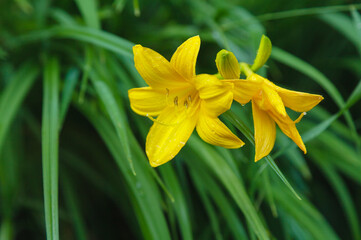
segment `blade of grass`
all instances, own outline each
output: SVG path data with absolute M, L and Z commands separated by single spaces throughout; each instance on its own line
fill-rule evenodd
M 64 86 L 62 90 L 62 94 L 60 102 L 59 126 L 60 130 L 62 126 L 72 98 L 79 75 L 79 70 L 78 70 L 74 68 L 69 70 L 65 78 L 64 82 Z
M 0 240 L 8 240 L 13 238 L 13 230 L 11 222 L 11 220 L 6 218 L 2 221 L 0 229 Z
M 76 195 L 73 188 L 72 184 L 69 180 L 69 176 L 63 172 L 62 179 L 61 177 L 63 187 L 62 187 L 66 204 L 67 206 L 68 212 L 71 217 L 71 218 L 74 228 L 76 235 L 76 239 L 83 240 L 89 239 L 87 237 L 85 225 L 81 215 L 79 205 L 76 199 Z
M 143 237 L 146 239 L 170 239 L 170 235 L 168 229 L 161 207 L 160 194 L 149 170 L 150 166 L 147 162 L 143 152 L 138 145 L 130 131 L 128 134 L 132 151 L 134 167 L 138 175 L 134 176 L 121 148 L 119 148 L 120 142 L 114 128 L 107 119 L 103 117 L 97 112 L 84 103 L 81 106 L 77 105 L 81 111 L 93 125 L 102 138 L 113 156 L 129 187 L 134 198 L 132 202 L 143 232 Z
M 185 199 L 184 194 L 181 187 L 174 170 L 172 166 L 167 163 L 159 168 L 161 174 L 166 184 L 171 191 L 171 192 L 174 197 L 174 201 L 171 206 L 174 208 L 181 230 L 183 239 L 187 239 L 191 240 L 193 239 L 192 234 L 192 230 L 190 218 L 187 205 Z
M 24 158 L 23 151 L 22 137 L 21 133 L 23 129 L 21 128 L 20 121 L 16 121 L 15 126 L 11 126 L 11 132 L 4 143 L 4 147 L 1 153 L 0 164 L 0 180 L 1 218 L 0 240 L 10 240 L 14 238 L 16 232 L 17 226 L 15 219 L 17 212 L 17 198 L 18 198 L 21 186 L 20 173 L 20 160 Z
M 347 15 L 339 13 L 334 13 L 330 14 L 326 14 L 319 16 L 320 19 L 331 26 L 338 31 L 348 39 L 356 48 L 361 56 L 361 47 L 360 42 L 361 44 L 360 36 L 352 21 Z M 349 10 L 352 9 L 350 5 Z
M 35 81 L 40 71 L 34 66 L 27 64 L 23 64 L 18 70 L 14 76 L 10 79 L 9 83 L 5 88 L 1 94 L 0 101 L 0 151 L 1 151 L 4 140 L 7 134 L 11 124 L 21 104 L 31 88 Z
M 87 27 L 75 26 L 64 25 L 60 26 L 56 26 L 49 29 L 36 31 L 19 37 L 9 42 L 9 46 L 16 47 L 24 44 L 38 41 L 42 39 L 46 39 L 54 37 L 59 38 L 72 39 L 93 44 L 99 47 L 104 48 L 118 54 L 125 56 L 129 59 L 133 58 L 132 50 L 133 44 L 127 40 L 110 33 L 100 30 L 94 29 Z
M 207 196 L 206 191 L 204 186 L 204 182 L 200 179 L 202 177 L 200 176 L 199 172 L 195 172 L 192 168 L 191 171 L 191 175 L 196 188 L 198 193 L 200 196 L 204 205 L 204 207 L 208 215 L 212 229 L 214 236 L 213 234 L 214 239 L 218 240 L 222 240 L 223 238 L 220 228 L 220 223 L 214 207 L 211 202 L 208 195 Z
M 141 13 L 140 10 L 139 4 L 139 0 L 133 0 L 134 14 L 136 17 L 139 17 Z
M 357 4 L 353 5 L 345 5 L 333 6 L 329 6 L 310 8 L 296 9 L 277 12 L 268 13 L 260 15 L 257 16 L 258 21 L 262 21 L 278 20 L 288 18 L 304 16 L 315 15 L 340 12 L 345 11 L 349 11 L 350 7 L 353 6 L 357 9 L 361 9 L 361 4 Z M 236 21 L 228 22 L 222 25 L 222 28 L 227 31 L 231 30 L 233 28 L 240 27 L 247 24 L 251 24 L 252 22 L 253 21 L 249 21 L 245 22 L 240 20 Z
M 203 142 L 193 136 L 189 141 L 189 145 L 191 148 L 193 153 L 199 156 L 199 159 L 203 161 L 206 166 L 212 170 L 227 189 L 243 213 L 253 230 L 255 232 L 259 239 L 269 239 L 268 235 L 262 222 L 258 216 L 257 213 L 248 196 L 244 186 L 240 179 L 237 177 L 231 168 L 223 159 L 219 154 L 210 147 Z
M 98 29 L 100 28 L 100 22 L 98 17 L 97 6 L 97 1 L 95 0 L 75 0 L 76 3 L 85 21 L 88 26 L 93 28 Z
M 46 63 L 44 69 L 44 88 L 43 105 L 42 128 L 42 151 L 43 173 L 43 186 L 46 230 L 47 240 L 59 240 L 59 224 L 58 201 L 58 161 L 59 115 L 58 97 L 59 91 L 59 62 L 54 58 L 50 58 Z
M 361 235 L 360 228 L 357 226 L 360 226 L 360 222 L 359 222 L 356 209 L 352 201 L 352 199 L 348 190 L 343 180 L 342 179 L 333 168 L 331 168 L 328 164 L 322 163 L 324 161 L 319 161 L 320 168 L 321 172 L 322 170 L 326 176 L 329 180 L 330 184 L 333 188 L 339 199 L 343 207 L 351 229 L 351 231 L 353 235 L 353 239 L 357 240 L 361 240 Z
M 230 110 L 228 111 L 221 116 L 223 116 L 229 121 L 246 136 L 246 138 L 253 144 L 251 145 L 255 145 L 254 136 L 251 131 L 243 122 L 239 117 Z M 265 157 L 266 160 L 269 165 L 279 177 L 282 181 L 289 189 L 298 199 L 301 199 L 297 193 L 291 185 L 278 167 L 275 163 L 273 159 L 270 155 L 269 155 Z
M 354 5 L 350 7 L 350 9 L 354 25 L 354 27 L 356 31 L 355 35 L 357 36 L 358 41 L 358 45 L 356 46 L 360 51 L 360 58 L 361 56 L 361 18 L 360 14 L 357 10 L 355 6 Z
M 83 72 L 80 89 L 79 96 L 79 103 L 82 103 L 84 100 L 84 98 L 86 90 L 88 83 L 89 74 L 91 69 L 93 56 L 93 52 L 90 46 L 86 46 L 85 49 L 85 64 L 83 68 Z
M 192 176 L 197 175 L 198 180 L 200 183 L 199 185 L 203 187 L 206 191 L 209 196 L 213 199 L 217 207 L 219 208 L 220 212 L 224 217 L 224 221 L 229 227 L 232 231 L 234 239 L 238 239 L 239 240 L 243 239 L 247 239 L 247 236 L 238 215 L 236 211 L 234 211 L 233 206 L 227 196 L 220 187 L 210 175 L 205 171 L 202 163 L 198 162 L 191 161 L 187 161 L 188 166 L 193 172 Z M 191 154 L 190 156 L 186 159 L 191 159 Z M 222 233 L 226 231 L 223 230 Z
M 102 81 L 100 77 L 96 72 L 92 72 L 90 76 L 92 82 L 96 90 L 98 95 L 105 107 L 117 132 L 118 136 L 121 141 L 121 145 L 125 153 L 126 158 L 134 175 L 136 175 L 134 168 L 128 140 L 127 131 L 128 125 L 127 120 L 125 114 L 118 105 L 111 91 L 104 81 Z
M 283 191 L 279 185 L 274 184 L 272 191 L 278 206 L 283 209 L 296 220 L 299 225 L 304 229 L 305 229 L 311 233 L 313 237 L 312 239 L 323 240 L 335 240 L 339 239 L 338 237 L 330 226 L 320 213 L 309 203 L 307 199 L 300 201 L 297 199 L 287 191 Z

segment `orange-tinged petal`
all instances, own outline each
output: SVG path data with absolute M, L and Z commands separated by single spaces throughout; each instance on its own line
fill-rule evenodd
M 156 167 L 165 163 L 169 161 L 174 158 L 185 144 L 191 135 L 195 127 L 197 120 L 198 113 L 190 115 L 185 111 L 180 110 L 176 107 L 166 107 L 162 112 L 156 120 L 150 130 L 147 137 L 146 142 L 146 153 L 149 159 L 150 163 L 152 167 Z
M 295 111 L 300 112 L 306 112 L 310 110 L 314 107 L 321 101 L 324 99 L 321 95 L 312 94 L 290 90 L 279 87 L 277 87 L 276 90 L 281 98 L 285 106 Z
M 202 113 L 199 115 L 198 122 L 196 128 L 199 135 L 204 141 L 210 144 L 232 149 L 242 147 L 244 144 L 244 142 L 231 132 L 218 118 L 214 118 Z
M 135 66 L 137 70 L 142 77 L 148 85 L 154 88 L 165 88 L 180 87 L 184 87 L 184 84 L 188 84 L 185 79 L 181 76 L 165 58 L 158 53 L 148 48 L 144 47 L 140 45 L 133 46 L 133 49 Z
M 134 88 L 129 90 L 128 93 L 129 98 L 132 110 L 140 115 L 147 116 L 155 116 L 159 115 L 162 110 L 166 107 L 166 89 L 153 89 L 150 87 L 144 87 L 142 88 Z
M 254 101 L 252 101 L 252 107 L 254 124 L 255 138 L 255 161 L 257 161 L 268 155 L 271 151 L 274 145 L 276 136 L 276 132 L 275 123 L 273 119 L 264 111 L 260 109 Z
M 171 63 L 176 70 L 180 74 L 186 79 L 190 81 L 195 75 L 195 70 L 196 62 L 198 54 L 200 47 L 200 40 L 199 36 L 194 36 L 185 41 L 183 44 L 178 47 L 176 51 L 173 55 L 171 59 Z
M 285 118 L 278 118 L 278 116 L 274 116 L 271 112 L 271 116 L 285 135 L 286 135 L 294 141 L 297 145 L 306 155 L 307 151 L 302 139 L 296 127 L 296 125 L 294 121 L 287 115 L 287 117 Z

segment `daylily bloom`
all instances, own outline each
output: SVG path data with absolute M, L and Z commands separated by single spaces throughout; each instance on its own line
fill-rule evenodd
M 221 146 L 227 148 L 238 148 L 245 144 L 229 130 L 218 118 L 218 116 L 228 110 L 231 106 L 233 100 L 232 83 L 223 82 L 213 75 L 202 74 L 198 75 L 195 74 L 195 67 L 200 45 L 200 39 L 198 35 L 189 39 L 180 46 L 173 55 L 170 62 L 153 50 L 137 45 L 133 47 L 134 58 L 135 66 L 138 71 L 149 87 L 130 89 L 128 93 L 132 110 L 138 114 L 149 117 L 154 123 L 150 130 L 146 139 L 146 153 L 149 159 L 151 166 L 156 167 L 172 159 L 178 153 L 188 140 L 195 128 L 202 139 L 211 144 Z
M 243 105 L 252 100 L 252 106 L 254 126 L 255 136 L 255 162 L 269 154 L 273 148 L 276 136 L 276 131 L 275 122 L 279 127 L 283 133 L 293 140 L 306 155 L 306 148 L 296 127 L 296 123 L 298 123 L 306 113 L 318 104 L 324 98 L 319 95 L 288 90 L 277 86 L 267 79 L 260 76 L 250 71 L 246 80 L 241 80 L 239 71 L 231 71 L 231 69 L 239 68 L 239 63 L 233 60 L 232 66 L 224 67 L 220 64 L 216 64 L 223 78 L 230 79 L 225 81 L 234 84 L 233 92 L 235 100 Z M 302 112 L 300 116 L 294 121 L 287 114 L 285 107 L 286 107 L 298 112 Z M 235 59 L 233 53 L 227 51 L 230 55 L 229 59 Z M 225 52 L 223 52 L 223 57 L 227 57 Z

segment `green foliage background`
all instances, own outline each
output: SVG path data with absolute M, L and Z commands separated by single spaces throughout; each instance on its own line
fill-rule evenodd
M 183 0 L 126 1 L 67 0 L 61 1 L 39 0 L 1 0 L 0 5 L 0 157 L 0 239 L 218 239 L 360 239 L 361 189 L 361 140 L 360 135 L 361 117 L 359 100 L 361 96 L 361 26 L 360 5 L 352 1 L 291 1 Z M 138 116 L 130 110 L 127 89 L 146 85 L 134 68 L 131 49 L 135 42 L 151 48 L 169 58 L 178 45 L 191 36 L 200 35 L 202 44 L 196 72 L 216 73 L 215 60 L 216 53 L 223 48 L 233 51 L 240 61 L 252 63 L 262 34 L 269 36 L 274 46 L 271 58 L 259 72 L 279 85 L 291 89 L 324 95 L 325 100 L 302 120 L 298 126 L 309 153 L 304 156 L 287 137 L 278 131 L 276 146 L 271 155 L 257 163 L 253 162 L 251 106 L 233 105 L 232 110 L 222 116 L 229 127 L 246 141 L 246 146 L 236 150 L 228 150 L 206 144 L 195 133 L 181 152 L 174 160 L 156 169 L 150 167 L 144 152 L 145 137 L 152 122 L 146 118 Z

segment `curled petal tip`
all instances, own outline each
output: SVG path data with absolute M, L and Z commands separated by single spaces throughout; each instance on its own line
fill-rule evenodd
M 263 158 L 264 157 L 259 157 L 255 156 L 255 160 L 253 161 L 257 162 Z
M 153 161 L 149 161 L 152 168 L 153 167 L 154 168 L 160 166 L 161 164 L 156 163 L 158 162 Z
M 133 54 L 136 54 L 137 52 L 142 50 L 143 49 L 142 45 L 138 44 L 134 46 L 133 46 L 132 50 L 133 48 Z

